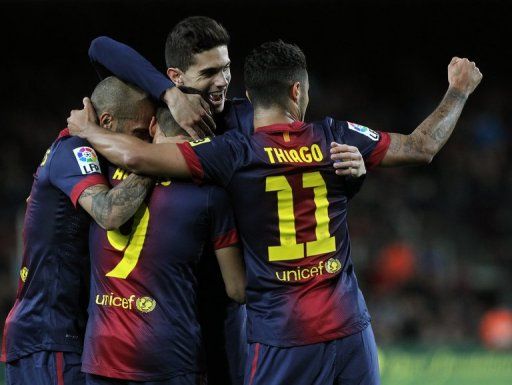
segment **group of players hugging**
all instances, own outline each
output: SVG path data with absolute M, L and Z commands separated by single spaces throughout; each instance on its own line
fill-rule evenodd
M 448 65 L 448 89 L 437 108 L 409 134 L 388 133 L 329 117 L 317 122 L 305 122 L 309 86 L 305 55 L 298 46 L 278 40 L 264 43 L 247 55 L 244 66 L 246 98 L 225 98 L 231 78 L 228 49 L 229 34 L 221 24 L 207 17 L 188 17 L 177 24 L 168 35 L 165 50 L 167 72 L 164 76 L 132 48 L 104 36 L 93 40 L 88 54 L 97 67 L 115 76 L 104 77 L 85 101 L 83 109 L 71 111 L 67 126 L 48 149 L 35 175 L 24 220 L 24 250 L 16 299 L 5 322 L 1 354 L 8 385 L 90 385 L 111 384 L 190 385 L 207 384 L 207 372 L 225 350 L 232 385 L 375 385 L 380 383 L 377 352 L 369 315 L 354 272 L 347 222 L 347 203 L 361 188 L 367 169 L 429 163 L 450 137 L 467 99 L 483 76 L 469 59 L 454 57 Z M 215 257 L 220 267 L 207 272 L 222 276 L 227 296 L 234 302 L 218 312 L 226 315 L 225 329 L 214 330 L 226 340 L 216 355 L 205 357 L 198 308 L 198 261 Z

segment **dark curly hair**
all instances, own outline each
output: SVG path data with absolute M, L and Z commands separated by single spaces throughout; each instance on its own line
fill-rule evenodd
M 298 81 L 304 83 L 307 78 L 307 68 L 305 55 L 298 46 L 278 40 L 273 42 L 266 42 L 252 51 L 245 59 L 244 72 L 245 85 L 254 106 L 269 107 L 273 105 L 285 106 L 287 102 L 289 89 L 292 84 Z
M 230 37 L 226 29 L 218 22 L 208 17 L 202 16 L 193 16 L 183 20 L 176 25 L 168 35 L 165 46 L 165 56 L 167 67 L 178 68 L 185 72 L 193 63 L 193 55 L 220 46 L 229 45 Z

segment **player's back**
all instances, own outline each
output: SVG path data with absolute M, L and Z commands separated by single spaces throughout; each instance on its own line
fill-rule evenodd
M 235 205 L 244 247 L 247 262 L 248 280 L 247 298 L 249 315 L 248 332 L 250 340 L 275 345 L 298 345 L 343 337 L 358 331 L 368 323 L 369 317 L 354 274 L 350 253 L 350 243 L 346 220 L 347 208 L 347 196 L 345 179 L 334 174 L 329 154 L 330 143 L 340 139 L 328 121 L 306 125 L 299 123 L 288 126 L 278 125 L 260 128 L 251 138 L 248 162 L 234 175 L 230 190 L 235 197 Z M 251 202 L 258 202 L 257 209 L 248 211 Z
M 141 206 L 131 222 L 119 231 L 106 231 L 92 223 L 91 228 L 91 297 L 83 360 L 83 371 L 108 377 L 140 381 L 154 381 L 192 372 L 201 372 L 204 368 L 200 327 L 198 322 L 196 291 L 197 287 L 196 268 L 206 243 L 211 241 L 217 249 L 237 243 L 233 216 L 227 208 L 228 201 L 223 190 L 214 186 L 199 187 L 191 183 L 172 180 L 159 183 L 154 189 L 148 201 Z M 111 173 L 111 184 L 119 183 L 128 174 L 118 168 Z
M 379 162 L 386 144 L 379 134 L 362 126 L 327 118 L 320 122 L 307 124 L 300 122 L 259 127 L 251 137 L 235 132 L 229 132 L 220 137 L 179 145 L 195 179 L 216 181 L 226 187 L 230 193 L 243 246 L 247 272 L 248 338 L 250 342 L 259 342 L 276 346 L 294 346 L 335 339 L 358 332 L 366 326 L 370 319 L 361 293 L 358 287 L 350 255 L 350 243 L 346 220 L 347 196 L 352 195 L 346 179 L 335 174 L 330 157 L 330 143 L 334 141 L 357 146 L 368 166 Z
M 23 239 L 24 251 L 16 300 L 14 305 L 6 320 L 2 353 L 2 360 L 11 361 L 37 351 L 45 350 L 81 352 L 87 314 L 86 310 L 88 294 L 88 252 L 87 235 L 90 219 L 81 207 L 74 207 L 81 192 L 89 186 L 104 181 L 97 169 L 81 169 L 76 150 L 87 149 L 84 139 L 72 137 L 64 130 L 48 150 L 42 162 L 34 175 L 34 180 L 27 204 L 23 229 Z M 97 161 L 91 158 L 90 164 L 96 167 Z

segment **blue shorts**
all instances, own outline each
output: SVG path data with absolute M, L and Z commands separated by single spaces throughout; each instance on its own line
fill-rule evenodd
M 6 385 L 85 385 L 85 375 L 81 371 L 81 355 L 76 353 L 66 352 L 40 351 L 10 362 L 6 363 Z
M 89 385 L 207 385 L 207 380 L 205 374 L 192 373 L 184 375 L 178 376 L 173 377 L 168 379 L 157 381 L 134 381 L 110 378 L 87 373 L 86 376 L 86 384 Z
M 343 338 L 322 343 L 286 348 L 275 347 L 257 343 L 250 343 L 245 373 L 244 385 L 380 385 L 380 380 L 377 349 L 372 329 L 370 325 L 362 331 Z

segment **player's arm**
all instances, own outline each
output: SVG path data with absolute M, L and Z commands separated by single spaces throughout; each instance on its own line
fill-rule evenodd
M 236 302 L 245 303 L 245 293 L 246 279 L 245 268 L 239 247 L 237 247 L 238 239 L 234 214 L 227 191 L 218 187 L 209 186 L 209 214 L 211 238 L 221 272 L 224 282 L 227 295 Z
M 173 83 L 155 68 L 152 64 L 136 51 L 130 47 L 106 36 L 101 36 L 92 41 L 89 50 L 89 56 L 101 76 L 104 71 L 98 70 L 104 68 L 123 80 L 135 84 L 152 95 L 155 99 L 164 101 L 168 106 L 174 118 L 179 125 L 186 130 L 193 139 L 210 135 L 215 128 L 215 124 L 211 116 L 209 104 L 198 94 L 187 94 L 175 87 Z
M 215 252 L 224 282 L 227 295 L 236 302 L 241 303 L 245 303 L 245 290 L 246 284 L 245 273 L 245 269 L 242 257 L 239 248 L 235 246 L 231 246 L 216 250 Z
M 482 75 L 474 62 L 454 57 L 448 67 L 448 73 L 449 87 L 441 102 L 435 110 L 409 135 L 390 133 L 390 146 L 380 164 L 385 167 L 408 165 L 423 164 L 430 163 L 446 142 L 452 133 L 468 98 L 481 81 Z
M 117 229 L 133 216 L 144 200 L 148 192 L 154 183 L 151 178 L 131 174 L 114 188 L 110 188 L 104 184 L 100 184 L 89 187 L 83 191 L 78 200 L 78 202 L 90 215 L 96 223 L 106 230 L 110 230 Z
M 100 164 L 95 151 L 89 143 L 78 137 L 71 137 L 66 134 L 52 149 L 48 159 L 44 164 L 48 169 L 50 183 L 69 197 L 73 206 L 81 205 L 99 225 L 107 229 L 111 229 L 119 227 L 130 217 L 134 214 L 146 195 L 152 184 L 151 180 L 133 175 L 127 178 L 117 186 L 110 190 L 108 181 L 102 173 Z
M 158 144 L 148 143 L 132 136 L 112 132 L 101 128 L 95 122 L 95 111 L 89 99 L 84 98 L 84 110 L 73 110 L 68 120 L 68 127 L 71 134 L 87 139 L 92 146 L 112 163 L 128 171 L 141 175 L 166 176 L 189 178 L 190 172 L 185 159 L 175 143 L 166 143 Z

